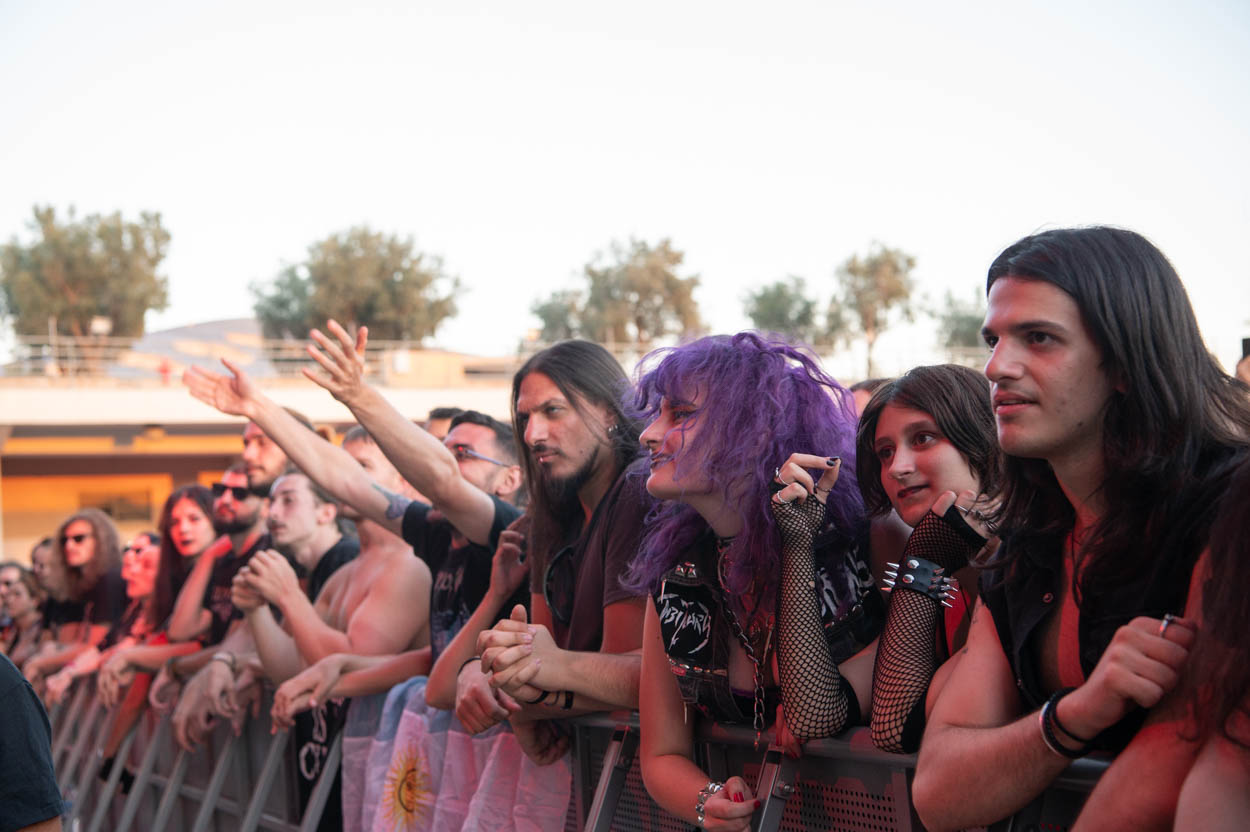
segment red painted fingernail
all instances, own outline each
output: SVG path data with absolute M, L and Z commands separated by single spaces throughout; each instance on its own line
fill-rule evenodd
M 754 801 L 754 805 L 756 809 L 760 808 L 761 806 L 761 801 L 757 799 L 755 800 Z
M 738 803 L 744 802 L 744 797 L 741 793 L 733 795 L 734 802 L 740 802 Z

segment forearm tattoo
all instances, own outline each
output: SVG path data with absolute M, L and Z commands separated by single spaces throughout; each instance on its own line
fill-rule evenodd
M 386 498 L 387 502 L 387 507 L 385 513 L 387 519 L 392 520 L 402 518 L 408 506 L 412 501 L 383 487 L 376 483 L 372 483 L 373 488 Z

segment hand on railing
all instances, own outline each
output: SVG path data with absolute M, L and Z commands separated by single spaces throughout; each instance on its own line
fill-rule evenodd
M 332 654 L 311 665 L 279 686 L 275 693 L 271 713 L 271 733 L 293 726 L 295 715 L 323 703 L 331 690 L 341 677 L 347 656 L 343 654 Z
M 702 828 L 719 832 L 749 832 L 753 814 L 760 804 L 743 778 L 735 776 L 729 778 L 721 789 L 709 797 L 704 804 L 704 814 Z
M 540 766 L 550 765 L 563 757 L 569 747 L 569 739 L 558 722 L 550 720 L 532 720 L 516 717 L 511 722 L 513 732 L 524 753 Z

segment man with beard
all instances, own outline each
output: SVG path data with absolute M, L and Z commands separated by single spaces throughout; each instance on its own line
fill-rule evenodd
M 568 742 L 550 719 L 588 712 L 637 707 L 644 599 L 622 585 L 627 566 L 637 551 L 644 519 L 651 505 L 643 476 L 632 475 L 640 464 L 639 426 L 622 409 L 629 385 L 621 366 L 601 346 L 585 341 L 562 342 L 531 357 L 513 378 L 512 399 L 514 428 L 524 439 L 523 467 L 531 497 L 532 528 L 530 533 L 532 626 L 521 607 L 478 639 L 483 661 L 462 668 L 457 710 L 477 710 L 482 683 L 502 688 L 524 705 L 510 719 L 528 754 L 542 763 L 560 757 Z

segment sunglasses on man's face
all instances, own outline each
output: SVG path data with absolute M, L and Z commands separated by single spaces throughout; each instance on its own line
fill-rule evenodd
M 66 543 L 71 541 L 76 544 L 82 544 L 87 539 L 93 536 L 91 533 L 82 533 L 84 534 L 66 535 L 62 536 L 61 541 L 62 545 L 65 545 Z
M 221 498 L 226 492 L 230 492 L 235 502 L 241 502 L 252 496 L 265 496 L 246 486 L 229 486 L 224 483 L 218 482 L 212 484 L 211 489 L 212 493 L 215 498 Z

